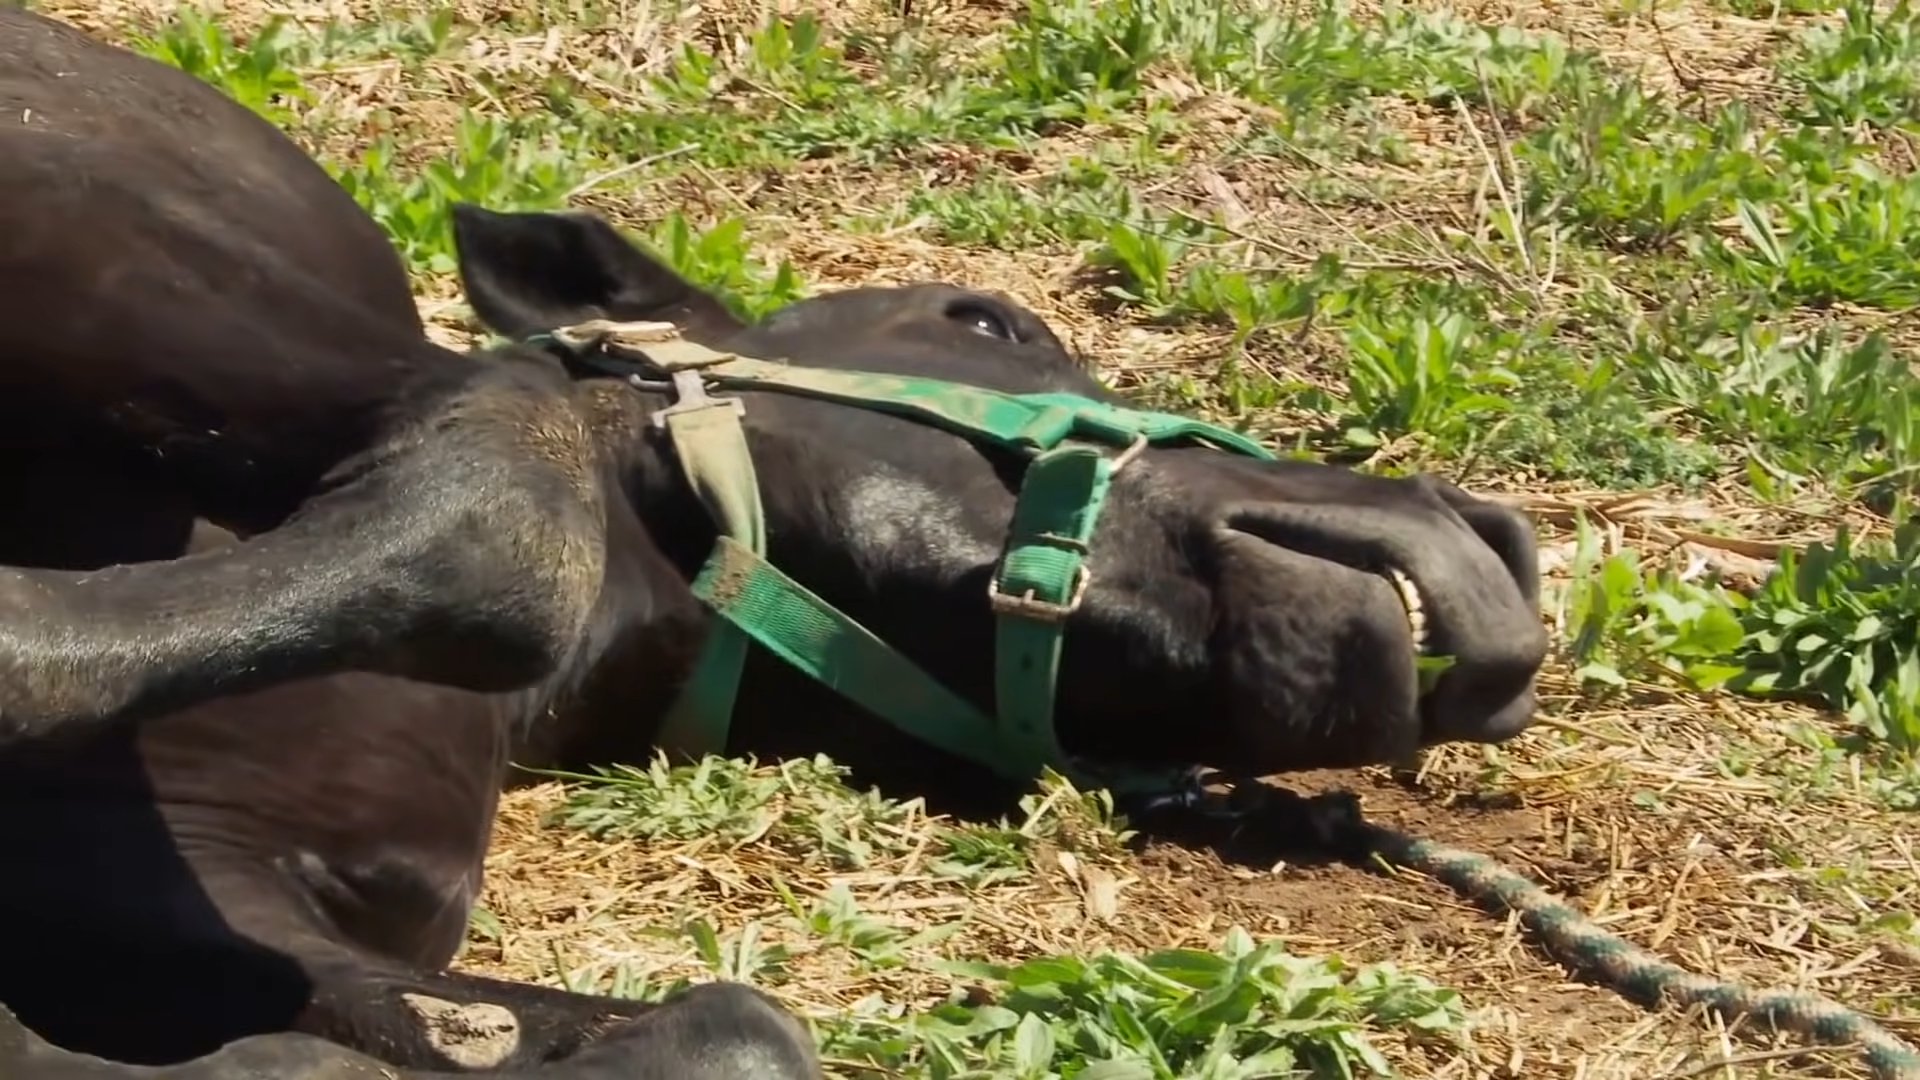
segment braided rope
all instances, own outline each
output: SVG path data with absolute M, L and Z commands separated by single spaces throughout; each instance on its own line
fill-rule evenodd
M 1689 972 L 1596 925 L 1571 905 L 1486 856 L 1410 837 L 1385 827 L 1350 819 L 1333 827 L 1352 843 L 1393 863 L 1433 876 L 1471 899 L 1515 912 L 1557 958 L 1575 969 L 1596 972 L 1617 992 L 1651 1006 L 1663 998 L 1684 1005 L 1702 1004 L 1729 1022 L 1738 1017 L 1756 1018 L 1821 1043 L 1837 1046 L 1857 1045 L 1876 1080 L 1920 1080 L 1920 1053 L 1873 1020 L 1818 994 L 1782 989 L 1754 989 Z

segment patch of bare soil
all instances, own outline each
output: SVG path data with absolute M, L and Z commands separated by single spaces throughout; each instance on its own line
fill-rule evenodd
M 1335 953 L 1354 963 L 1391 962 L 1460 990 L 1473 1004 L 1493 1007 L 1481 1020 L 1495 1026 L 1482 1037 L 1481 1054 L 1505 1062 L 1512 1075 L 1561 1075 L 1536 1070 L 1585 1062 L 1588 1072 L 1615 1057 L 1618 1034 L 1645 1022 L 1645 1012 L 1604 988 L 1581 984 L 1522 940 L 1514 925 L 1463 902 L 1442 884 L 1411 878 L 1398 878 L 1335 862 L 1310 861 L 1259 866 L 1183 845 L 1152 843 L 1141 857 L 1142 892 L 1165 918 L 1184 910 L 1189 921 L 1218 933 L 1233 924 L 1284 941 L 1297 954 Z M 1470 808 L 1438 806 L 1385 777 L 1326 775 L 1288 778 L 1297 791 L 1348 789 L 1362 795 L 1369 818 L 1421 837 L 1437 839 L 1531 869 L 1537 880 L 1589 880 L 1607 872 L 1590 851 L 1573 860 L 1558 856 L 1543 813 L 1519 806 Z

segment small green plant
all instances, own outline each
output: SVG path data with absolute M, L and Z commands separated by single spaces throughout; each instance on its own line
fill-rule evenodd
M 1087 959 L 1049 955 L 1013 965 L 947 964 L 952 973 L 984 982 L 994 1002 L 969 1006 L 956 999 L 927 1013 L 894 1019 L 874 1002 L 859 1003 L 848 1016 L 817 1022 L 823 1054 L 908 1076 L 944 1080 L 991 1075 L 1037 1079 L 1066 1076 L 1161 1080 L 1189 1077 L 1252 1078 L 1302 1072 L 1325 1076 L 1392 1075 L 1392 1066 L 1368 1036 L 1369 1029 L 1408 1028 L 1430 1038 L 1456 1035 L 1464 1026 L 1464 1009 L 1457 993 L 1385 964 L 1353 968 L 1336 958 L 1300 958 L 1271 942 L 1256 943 L 1240 927 L 1233 927 L 1217 952 L 1175 948 L 1138 957 L 1110 952 Z
M 1829 320 L 1803 332 L 1791 332 L 1741 313 L 1726 331 L 1693 342 L 1683 349 L 1639 358 L 1637 373 L 1643 392 L 1687 411 L 1701 435 L 1736 451 L 1751 489 L 1763 497 L 1778 498 L 1822 484 L 1846 490 L 1909 492 L 1920 457 L 1920 378 L 1883 335 L 1875 332 L 1854 343 L 1847 340 L 1843 329 Z
M 451 8 L 369 22 L 330 20 L 312 31 L 310 50 L 313 56 L 333 60 L 366 56 L 398 58 L 411 65 L 444 54 L 471 34 L 470 28 L 459 26 Z
M 824 756 L 785 762 L 762 770 L 752 762 L 709 756 L 692 765 L 672 766 L 658 753 L 645 769 L 617 764 L 590 776 L 562 773 L 551 774 L 577 782 L 557 816 L 558 822 L 599 837 L 688 840 L 703 839 L 732 848 L 765 840 L 822 854 L 836 867 L 855 868 L 869 865 L 878 855 L 904 853 L 916 838 L 899 830 L 920 814 L 919 802 L 897 803 L 871 793 L 857 793 L 845 786 L 845 770 Z
M 963 927 L 961 922 L 941 923 L 913 932 L 859 911 L 855 899 L 843 883 L 835 882 L 826 894 L 809 909 L 803 910 L 788 892 L 784 897 L 795 917 L 812 936 L 845 948 L 870 970 L 901 967 L 912 962 L 914 951 L 950 937 Z
M 1849 128 L 1862 123 L 1882 127 L 1920 124 L 1920 16 L 1907 0 L 1897 0 L 1884 11 L 1871 0 L 1843 0 L 1838 23 L 1814 25 L 1801 33 L 1797 49 L 1784 55 L 1779 66 L 1780 79 L 1799 96 L 1788 115 L 1804 123 Z
M 1112 793 L 1104 788 L 1081 792 L 1069 780 L 1047 767 L 1036 783 L 1036 790 L 1020 799 L 1019 805 L 1023 818 L 1017 830 L 1018 835 L 1029 840 L 1046 839 L 1065 849 L 1088 853 L 1118 855 L 1135 835 L 1123 815 L 1118 814 Z
M 1744 649 L 1746 671 L 1730 679 L 1730 685 L 1749 692 L 1811 694 L 1841 710 L 1870 738 L 1909 758 L 1920 750 L 1920 521 L 1907 521 L 1897 529 L 1890 545 L 1858 544 L 1843 525 L 1832 542 L 1811 544 L 1804 553 L 1784 552 L 1778 569 L 1745 607 L 1748 633 Z
M 706 919 L 695 917 L 683 926 L 682 933 L 693 944 L 697 954 L 715 976 L 726 981 L 745 983 L 776 982 L 782 979 L 791 956 L 790 950 L 782 944 L 763 941 L 764 930 L 758 920 L 747 920 L 736 933 L 723 937 Z
M 1856 157 L 1824 183 L 1810 177 L 1771 201 L 1741 197 L 1734 204 L 1742 244 L 1736 245 L 1709 233 L 1700 237 L 1695 252 L 1732 282 L 1760 291 L 1778 302 L 1823 306 L 1842 301 L 1900 311 L 1920 305 L 1920 174 L 1895 176 L 1864 157 Z
M 848 68 L 840 51 L 825 41 L 817 16 L 805 12 L 788 21 L 778 17 L 771 18 L 750 40 L 751 69 L 802 108 L 818 107 L 844 97 L 859 81 L 855 73 Z
M 1140 306 L 1153 316 L 1165 317 L 1180 311 L 1174 268 L 1184 254 L 1189 238 L 1169 222 L 1143 219 L 1138 222 L 1115 221 L 1105 230 L 1104 244 L 1089 260 L 1091 265 L 1114 269 L 1122 274 L 1122 283 L 1108 286 L 1106 291 L 1117 298 Z
M 483 904 L 475 903 L 469 913 L 469 942 L 476 940 L 498 943 L 503 940 L 504 932 L 497 914 Z
M 602 838 L 701 840 L 733 847 L 760 842 L 826 859 L 836 868 L 851 869 L 925 850 L 928 872 L 977 887 L 1024 874 L 1033 844 L 1043 839 L 1062 849 L 1091 854 L 1117 854 L 1131 837 L 1124 819 L 1116 817 L 1110 792 L 1078 792 L 1069 782 L 1048 770 L 1020 804 L 1021 822 L 978 825 L 928 824 L 921 799 L 898 801 L 847 787 L 845 769 L 823 755 L 762 767 L 750 761 L 710 756 L 692 765 L 672 766 L 658 753 L 645 769 L 618 764 L 590 774 L 549 773 L 574 783 L 566 802 L 556 813 L 557 822 Z
M 1681 678 L 1701 686 L 1716 685 L 1741 671 L 1736 658 L 1745 636 L 1733 599 L 1718 589 L 1683 581 L 1665 567 L 1644 567 L 1637 552 L 1625 550 L 1603 555 L 1598 538 L 1582 519 L 1578 526 L 1575 562 L 1560 604 L 1559 620 L 1569 633 L 1568 650 L 1577 665 L 1575 675 L 1584 683 L 1623 688 L 1631 677 Z
M 1438 103 L 1478 102 L 1519 122 L 1580 95 L 1588 82 L 1606 77 L 1604 67 L 1593 52 L 1571 48 L 1560 34 L 1532 32 L 1512 25 L 1487 26 L 1473 23 L 1446 9 L 1434 11 L 1395 6 L 1381 12 L 1378 50 L 1387 62 L 1375 69 L 1383 88 L 1407 93 L 1416 89 L 1422 99 Z
M 1840 5 L 1841 0 L 1721 0 L 1722 6 L 1733 13 L 1754 19 L 1773 19 L 1783 15 L 1799 15 L 1820 14 L 1834 10 Z
M 1577 675 L 1586 684 L 1623 688 L 1632 677 L 1672 680 L 1703 689 L 1723 687 L 1747 694 L 1804 696 L 1847 715 L 1869 744 L 1908 760 L 1920 749 L 1920 521 L 1901 524 L 1890 546 L 1859 544 L 1843 526 L 1832 542 L 1810 544 L 1803 553 L 1784 549 L 1773 572 L 1752 596 L 1683 580 L 1667 567 L 1646 567 L 1632 549 L 1602 556 L 1596 536 L 1581 522 L 1572 577 L 1557 606 Z
M 746 238 L 746 221 L 735 216 L 724 219 L 702 231 L 696 231 L 680 213 L 672 212 L 654 229 L 651 246 L 670 266 L 693 283 L 712 291 L 740 317 L 752 321 L 803 296 L 802 282 L 791 264 L 783 258 L 771 269 L 752 257 Z
M 427 161 L 417 172 L 405 177 L 399 165 L 399 141 L 385 135 L 366 149 L 355 163 L 333 169 L 335 178 L 386 231 L 412 268 L 428 274 L 450 274 L 457 268 L 451 233 L 451 206 L 457 202 L 476 203 L 497 211 L 557 209 L 580 178 L 575 161 L 557 147 L 540 145 L 538 129 L 462 111 L 450 153 Z
M 1488 340 L 1484 323 L 1465 310 L 1431 301 L 1388 311 L 1356 310 L 1344 325 L 1350 360 L 1349 399 L 1357 424 L 1348 431 L 1348 442 L 1365 446 L 1416 431 L 1443 445 L 1462 446 L 1471 440 L 1470 429 L 1514 408 L 1508 393 L 1519 383 L 1502 356 L 1513 344 L 1499 337 Z
M 1110 0 L 1101 4 L 1085 0 L 1029 0 L 1025 17 L 1017 23 L 1004 52 L 999 73 L 1008 98 L 1030 108 L 1036 122 L 1101 120 L 1131 105 L 1139 93 L 1142 74 L 1164 49 L 1163 27 L 1155 0 Z
M 1515 150 L 1526 166 L 1528 209 L 1536 217 L 1558 215 L 1587 231 L 1601 243 L 1629 250 L 1660 249 L 1730 212 L 1737 197 L 1766 195 L 1770 185 L 1766 165 L 1750 147 L 1758 133 L 1745 107 L 1737 104 L 1718 109 L 1705 122 L 1650 96 L 1633 80 L 1605 83 L 1529 135 Z
M 267 119 L 284 127 L 295 120 L 294 103 L 307 104 L 312 100 L 296 69 L 300 52 L 287 47 L 293 33 L 284 18 L 273 17 L 243 45 L 235 41 L 214 19 L 191 8 L 179 11 L 153 34 L 130 34 L 129 44 L 134 50 L 178 68 L 210 84 Z

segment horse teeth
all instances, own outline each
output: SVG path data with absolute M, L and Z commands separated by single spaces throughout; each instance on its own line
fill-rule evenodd
M 1406 612 L 1413 643 L 1416 653 L 1424 653 L 1428 643 L 1429 632 L 1423 598 L 1417 586 L 1409 576 L 1396 568 L 1388 568 L 1387 575 L 1398 593 Z

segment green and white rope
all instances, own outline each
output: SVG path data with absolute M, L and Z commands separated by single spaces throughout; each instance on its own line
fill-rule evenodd
M 1744 1018 L 1762 1021 L 1813 1041 L 1835 1047 L 1856 1046 L 1875 1080 L 1920 1080 L 1920 1053 L 1874 1020 L 1817 993 L 1779 988 L 1758 989 L 1690 972 L 1597 925 L 1570 904 L 1487 856 L 1411 837 L 1390 828 L 1362 821 L 1354 797 L 1341 793 L 1307 799 L 1291 795 L 1304 804 L 1315 831 L 1334 848 L 1352 856 L 1368 856 L 1434 877 L 1468 898 L 1498 913 L 1515 912 L 1554 957 L 1577 971 L 1590 973 L 1621 995 L 1650 1007 L 1664 1001 L 1684 1006 L 1701 1005 L 1728 1023 Z

